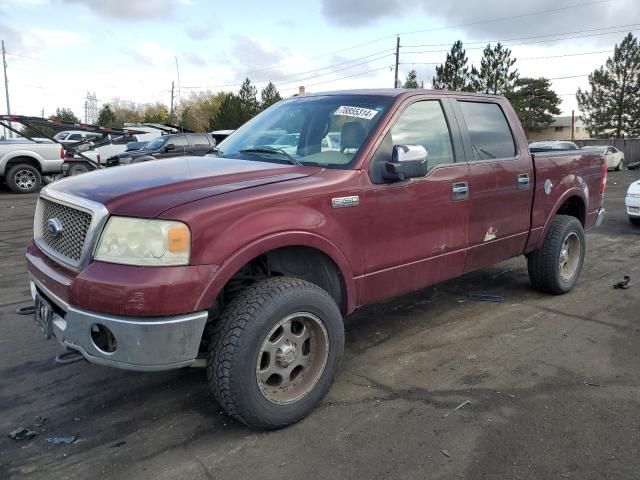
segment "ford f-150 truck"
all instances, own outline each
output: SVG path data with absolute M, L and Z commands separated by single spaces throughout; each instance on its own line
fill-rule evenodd
M 343 317 L 359 307 L 409 292 L 524 254 L 533 287 L 552 294 L 568 293 L 578 281 L 586 250 L 584 231 L 602 222 L 606 167 L 601 154 L 585 151 L 530 154 L 522 127 L 511 105 L 502 97 L 451 92 L 395 89 L 306 95 L 278 102 L 237 130 L 209 156 L 172 159 L 95 172 L 57 182 L 42 190 L 35 213 L 34 238 L 26 252 L 37 322 L 46 334 L 95 363 L 126 369 L 151 371 L 184 367 L 205 356 L 208 386 L 224 411 L 253 428 L 281 428 L 305 417 L 329 390 L 344 351 Z M 298 135 L 296 148 L 285 150 L 263 143 L 264 132 L 276 130 Z M 339 148 L 324 149 L 322 142 L 328 132 L 340 132 Z

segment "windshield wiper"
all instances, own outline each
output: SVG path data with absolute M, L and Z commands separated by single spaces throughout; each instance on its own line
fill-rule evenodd
M 239 153 L 256 154 L 276 154 L 283 155 L 291 164 L 299 166 L 304 166 L 301 162 L 291 155 L 284 150 L 279 148 L 269 147 L 254 147 L 256 148 L 251 148 L 239 150 Z

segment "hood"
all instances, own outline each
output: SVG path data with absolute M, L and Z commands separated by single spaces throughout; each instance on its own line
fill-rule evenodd
M 180 157 L 147 162 L 125 166 L 109 168 L 63 179 L 46 187 L 46 191 L 57 191 L 103 204 L 112 214 L 153 218 L 168 209 L 183 204 L 209 197 L 248 188 L 306 177 L 319 172 L 322 168 L 285 165 L 255 161 L 219 158 L 211 156 L 203 157 Z
M 636 181 L 631 183 L 628 188 L 628 194 L 640 194 L 640 180 L 638 180 Z

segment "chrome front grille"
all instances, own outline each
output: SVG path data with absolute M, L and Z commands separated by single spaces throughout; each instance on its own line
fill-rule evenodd
M 90 213 L 42 198 L 42 214 L 40 219 L 41 225 L 41 241 L 57 254 L 62 256 L 75 262 L 79 262 L 82 256 L 83 249 L 88 232 L 91 225 L 92 217 Z

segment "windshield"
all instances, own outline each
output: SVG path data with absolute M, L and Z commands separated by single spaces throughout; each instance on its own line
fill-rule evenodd
M 155 150 L 161 147 L 165 142 L 165 137 L 158 137 L 146 144 L 146 150 Z
M 244 125 L 218 145 L 218 156 L 224 157 L 319 166 L 330 168 L 348 168 L 392 101 L 394 97 L 369 95 L 302 96 L 277 103 Z

